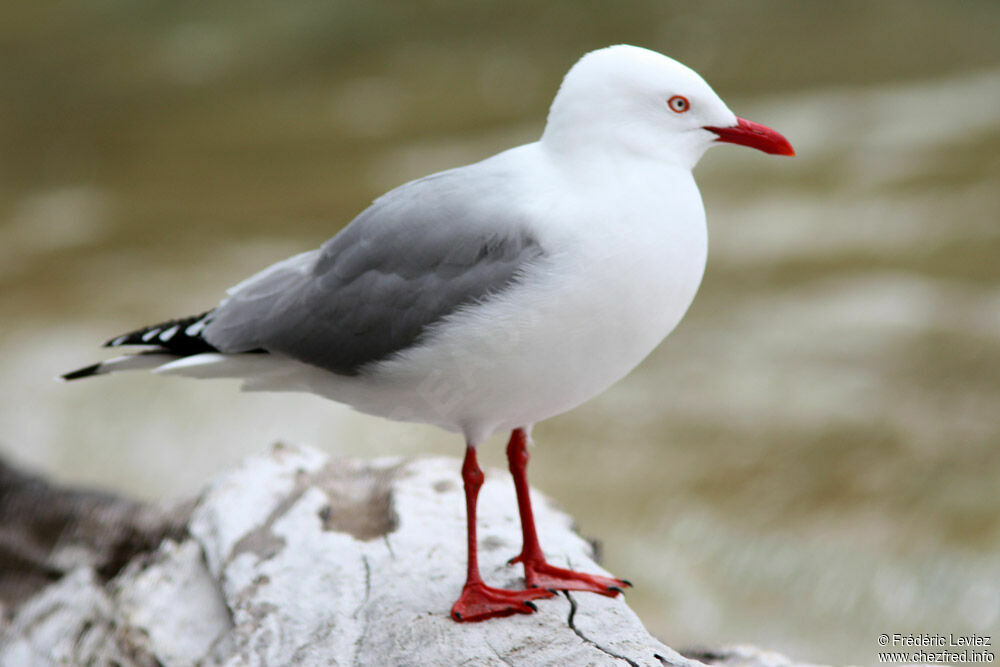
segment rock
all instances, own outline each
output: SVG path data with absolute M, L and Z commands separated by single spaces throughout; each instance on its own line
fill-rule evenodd
M 167 537 L 177 538 L 184 535 L 190 504 L 174 506 L 152 506 L 96 491 L 58 488 L 37 477 L 24 473 L 0 462 L 0 599 L 6 605 L 17 605 L 48 585 L 81 566 L 89 566 L 105 581 L 116 575 L 136 554 L 153 549 Z
M 796 662 L 778 653 L 747 645 L 741 645 L 718 649 L 690 649 L 682 651 L 684 656 L 714 667 L 820 667 L 817 665 L 808 665 L 804 663 Z
M 465 579 L 464 506 L 458 461 L 450 459 L 331 460 L 313 449 L 276 446 L 268 455 L 254 458 L 211 482 L 192 510 L 185 535 L 172 534 L 153 550 L 138 554 L 107 583 L 89 561 L 19 605 L 0 637 L 0 665 L 61 664 L 391 665 L 683 665 L 792 665 L 782 658 L 745 648 L 680 655 L 651 636 L 623 599 L 574 592 L 538 602 L 538 613 L 463 625 L 453 622 L 447 614 Z M 514 588 L 523 585 L 520 569 L 505 562 L 521 548 L 516 502 L 509 476 L 489 470 L 479 498 L 480 559 L 484 578 L 493 585 Z M 536 495 L 536 516 L 550 561 L 593 572 L 604 572 L 593 560 L 591 545 L 572 531 L 570 518 Z

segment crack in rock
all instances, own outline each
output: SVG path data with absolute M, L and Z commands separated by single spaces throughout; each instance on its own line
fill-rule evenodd
M 613 658 L 624 661 L 633 667 L 640 667 L 639 664 L 624 656 L 615 653 L 602 646 L 585 635 L 575 625 L 575 617 L 577 610 L 577 603 L 571 594 L 567 591 L 563 591 L 563 593 L 570 603 L 570 610 L 567 621 L 568 625 L 580 639 L 589 644 Z
M 493 652 L 500 661 L 507 665 L 511 667 L 515 667 L 515 663 L 510 660 L 500 653 L 490 642 L 486 641 L 485 643 L 488 648 Z
M 358 616 L 368 603 L 370 598 L 371 590 L 371 567 L 369 559 L 366 555 L 362 555 L 362 562 L 364 567 L 365 579 L 365 590 L 363 599 L 352 615 L 352 618 L 357 619 Z

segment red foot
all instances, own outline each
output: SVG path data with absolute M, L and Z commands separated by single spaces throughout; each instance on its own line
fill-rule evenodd
M 454 620 L 460 622 L 475 622 L 497 617 L 509 616 L 516 613 L 531 614 L 538 609 L 530 600 L 551 597 L 552 591 L 537 588 L 517 591 L 493 588 L 482 584 L 466 584 L 460 597 L 452 607 L 451 615 Z
M 535 587 L 554 590 L 594 592 L 611 597 L 615 597 L 627 587 L 631 587 L 631 583 L 626 580 L 599 575 L 583 573 L 572 570 L 555 567 L 542 560 L 535 560 L 527 561 L 520 555 L 508 561 L 512 563 L 523 562 L 525 580 L 529 589 Z

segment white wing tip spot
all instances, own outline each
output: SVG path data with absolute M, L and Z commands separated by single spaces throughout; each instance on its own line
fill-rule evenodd
M 154 328 L 142 335 L 141 340 L 144 342 L 148 342 L 158 335 L 161 329 L 157 328 Z
M 185 330 L 185 334 L 190 337 L 194 337 L 198 336 L 205 327 L 207 323 L 204 318 L 188 326 Z
M 168 342 L 179 330 L 179 325 L 175 325 L 164 331 L 159 335 L 159 339 L 164 342 Z

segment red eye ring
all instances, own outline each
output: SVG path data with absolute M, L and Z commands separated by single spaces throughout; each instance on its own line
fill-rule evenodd
M 679 95 L 675 95 L 668 99 L 668 105 L 671 110 L 677 113 L 684 113 L 690 109 L 690 103 L 686 97 Z

